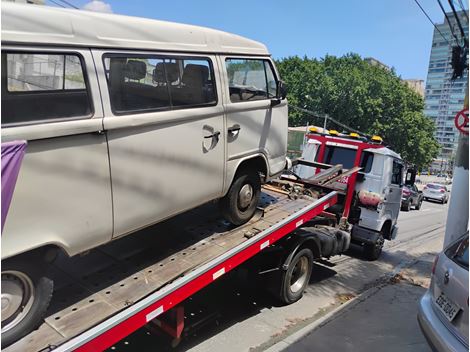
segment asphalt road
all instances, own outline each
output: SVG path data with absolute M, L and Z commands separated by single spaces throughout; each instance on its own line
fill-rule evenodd
M 244 284 L 233 275 L 229 275 L 201 291 L 185 304 L 186 326 L 190 326 L 184 338 L 175 349 L 170 345 L 176 342 L 163 335 L 147 329 L 141 329 L 110 349 L 114 351 L 153 351 L 157 348 L 161 351 L 258 351 L 263 351 L 273 346 L 285 345 L 286 348 L 294 342 L 290 337 L 300 330 L 317 321 L 346 302 L 352 300 L 369 289 L 377 286 L 401 270 L 425 258 L 430 258 L 442 248 L 448 206 L 425 201 L 420 211 L 401 212 L 399 218 L 399 233 L 396 240 L 386 243 L 383 254 L 378 261 L 370 262 L 363 260 L 359 248 L 352 248 L 348 254 L 333 258 L 330 262 L 315 265 L 310 283 L 301 300 L 289 306 L 280 306 L 270 297 L 250 283 Z M 384 307 L 384 313 L 388 307 Z

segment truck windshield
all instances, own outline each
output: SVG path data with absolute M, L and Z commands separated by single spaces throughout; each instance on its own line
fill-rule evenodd
M 331 146 L 327 145 L 325 149 L 325 154 L 323 162 L 327 164 L 333 165 L 342 164 L 344 169 L 349 169 L 354 167 L 354 163 L 357 151 L 356 149 L 353 149 L 335 146 Z M 371 172 L 374 154 L 370 152 L 364 151 L 361 156 L 360 165 L 362 168 L 361 172 L 366 173 Z

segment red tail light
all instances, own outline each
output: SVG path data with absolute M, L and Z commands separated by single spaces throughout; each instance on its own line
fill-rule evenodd
M 442 189 L 441 188 L 440 193 L 445 193 L 445 191 L 446 190 Z
M 402 194 L 406 196 L 410 195 L 411 192 L 407 189 L 404 188 L 402 191 Z
M 435 270 L 438 262 L 439 257 L 438 254 L 435 258 L 433 263 L 431 272 L 433 276 L 435 274 Z

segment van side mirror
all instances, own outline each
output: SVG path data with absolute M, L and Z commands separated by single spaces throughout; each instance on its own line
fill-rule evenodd
M 284 100 L 286 98 L 287 94 L 287 88 L 285 83 L 281 80 L 279 80 L 277 84 L 277 94 L 276 94 L 278 99 Z
M 277 82 L 276 93 L 276 97 L 272 99 L 271 100 L 271 106 L 275 106 L 281 103 L 281 101 L 285 99 L 287 94 L 287 90 L 284 82 L 280 80 L 280 81 Z

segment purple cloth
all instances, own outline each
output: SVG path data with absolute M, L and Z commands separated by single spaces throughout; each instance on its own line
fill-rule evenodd
M 12 141 L 12 142 L 1 143 L 1 228 L 2 232 L 15 187 L 17 178 L 26 147 L 27 143 L 26 141 Z

